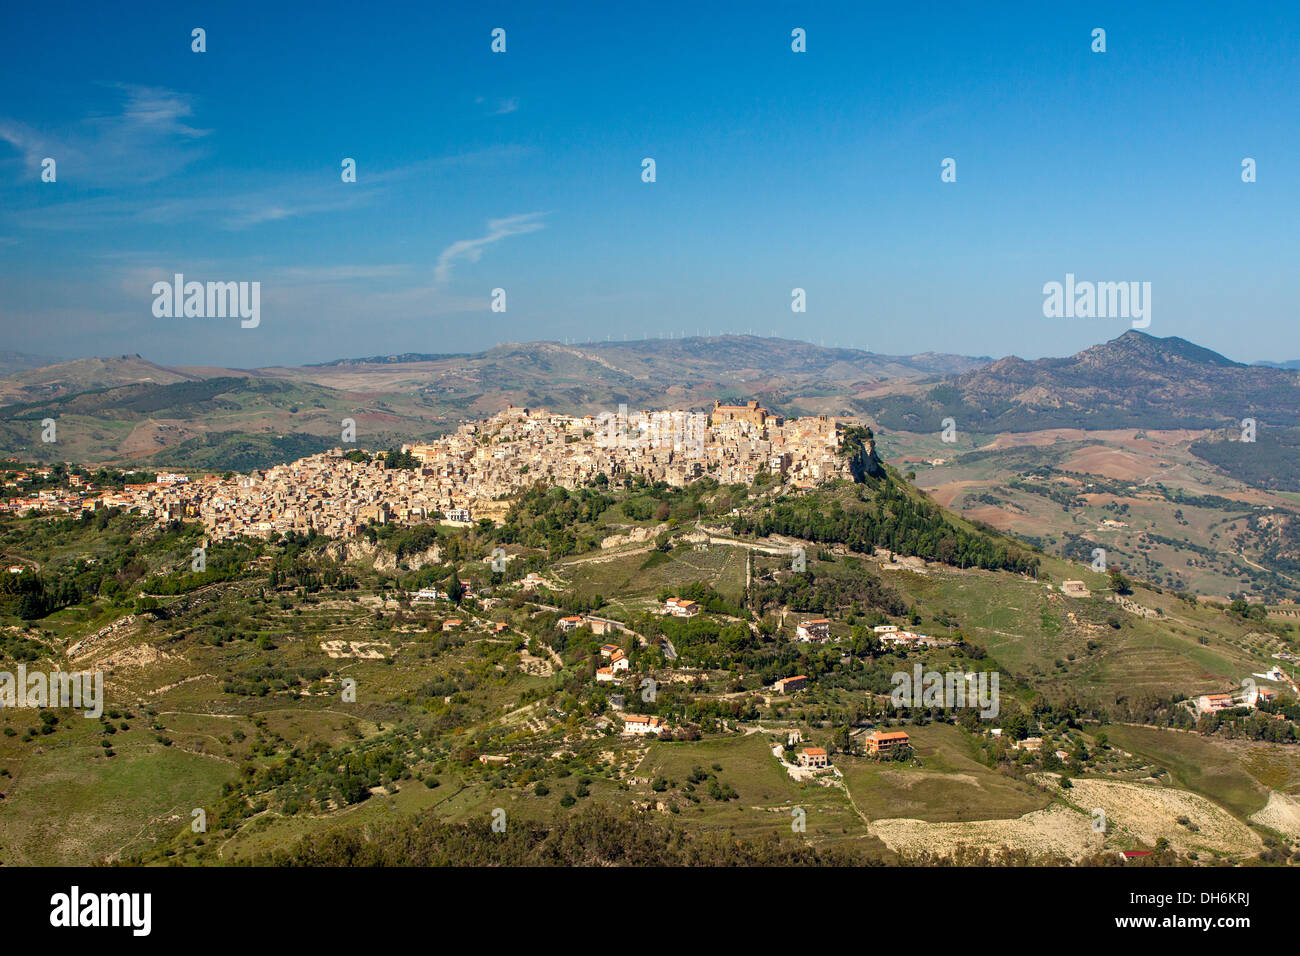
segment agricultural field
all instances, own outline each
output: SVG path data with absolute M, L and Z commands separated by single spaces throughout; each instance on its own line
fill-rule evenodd
M 205 570 L 190 567 L 198 526 L 109 512 L 85 519 L 27 517 L 0 521 L 0 558 L 42 583 L 4 598 L 3 651 L 16 663 L 104 674 L 103 712 L 87 717 L 69 707 L 0 709 L 0 859 L 7 863 L 225 864 L 287 859 L 326 836 L 391 825 L 460 827 L 472 855 L 479 827 L 497 819 L 536 829 L 631 813 L 668 830 L 879 863 L 932 862 L 985 852 L 1024 862 L 1092 859 L 1122 849 L 1153 848 L 1181 862 L 1291 859 L 1299 771 L 1286 713 L 1198 722 L 1186 698 L 1231 690 L 1296 648 L 1293 626 L 1124 580 L 1042 553 L 932 504 L 893 473 L 876 481 L 794 496 L 775 484 L 539 490 L 504 508 L 500 520 L 467 527 L 375 527 L 347 545 L 307 536 L 238 540 L 209 549 Z M 993 712 L 893 702 L 893 680 L 916 669 L 1001 677 Z M 869 753 L 868 739 L 888 729 L 909 735 L 894 760 Z M 892 646 L 879 639 L 882 625 L 928 634 L 935 646 Z M 1113 810 L 1115 830 L 1093 840 L 1087 800 Z M 800 642 L 796 626 L 821 615 L 826 640 Z M 655 716 L 667 732 L 632 736 L 629 721 Z M 696 603 L 688 617 L 661 614 L 668 595 Z M 797 766 L 807 746 L 829 753 L 823 770 Z M 801 674 L 807 684 L 791 693 L 773 690 L 774 681 Z M 1059 583 L 1082 579 L 1092 593 L 1072 598 Z M 963 555 L 968 567 L 934 558 L 932 548 Z M 889 544 L 855 551 L 864 531 Z M 508 554 L 504 571 L 485 560 L 498 546 Z M 611 647 L 625 658 L 625 671 L 609 673 Z M 419 588 L 436 588 L 436 600 L 415 600 Z
M 1190 451 L 1192 444 L 1209 433 L 1193 430 L 1084 432 L 1075 428 L 997 435 L 958 435 L 955 443 L 942 443 L 937 429 L 934 435 L 896 433 L 882 440 L 915 471 L 917 484 L 942 506 L 1040 545 L 1049 553 L 1087 563 L 1095 547 L 1105 549 L 1108 564 L 1163 587 L 1229 600 L 1241 594 L 1266 602 L 1300 599 L 1300 574 L 1289 562 L 1291 516 L 1298 514 L 1293 495 L 1250 486 L 1219 471 Z

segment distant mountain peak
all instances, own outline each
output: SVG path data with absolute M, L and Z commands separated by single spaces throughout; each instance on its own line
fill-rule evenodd
M 1157 337 L 1138 330 L 1130 329 L 1108 342 L 1094 346 L 1076 355 L 1076 360 L 1092 354 L 1107 356 L 1115 355 L 1140 357 L 1144 360 L 1180 361 L 1222 367 L 1247 367 L 1210 349 L 1198 345 L 1178 336 Z
M 1158 337 L 1130 329 L 1114 339 L 1089 347 L 1070 357 L 1027 360 L 1012 356 L 946 380 L 928 392 L 924 400 L 881 399 L 859 407 L 884 425 L 910 431 L 927 430 L 948 415 L 977 431 L 1031 431 L 1050 428 L 1114 429 L 1216 428 L 1248 416 L 1273 424 L 1290 424 L 1300 403 L 1300 375 L 1292 371 L 1245 365 L 1176 336 Z

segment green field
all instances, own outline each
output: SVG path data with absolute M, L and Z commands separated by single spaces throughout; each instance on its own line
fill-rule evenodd
M 1039 788 L 995 772 L 976 759 L 976 749 L 968 735 L 951 725 L 936 724 L 906 728 L 916 758 L 906 762 L 879 762 L 863 758 L 843 758 L 837 762 L 859 809 L 872 819 L 909 818 L 933 822 L 958 822 L 1018 817 L 1047 806 L 1052 800 Z
M 1232 752 L 1221 746 L 1192 734 L 1137 727 L 1110 725 L 1102 728 L 1108 735 L 1112 744 L 1143 758 L 1156 766 L 1164 768 L 1177 786 L 1202 794 L 1244 819 L 1262 808 L 1267 801 L 1267 789 L 1249 772 Z

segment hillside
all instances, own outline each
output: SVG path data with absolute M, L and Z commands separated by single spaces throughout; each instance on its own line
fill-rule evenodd
M 947 379 L 915 398 L 890 397 L 856 403 L 859 410 L 884 426 L 912 431 L 938 430 L 941 419 L 952 416 L 962 428 L 987 433 L 1032 431 L 1051 428 L 1115 429 L 1127 427 L 1149 429 L 1214 428 L 1252 416 L 1262 424 L 1289 425 L 1300 403 L 1300 371 L 1239 364 L 1177 337 L 1157 338 L 1132 329 L 1117 338 L 1065 358 L 1048 358 L 1031 361 L 1010 357 Z
M 16 373 L 0 382 L 0 451 L 32 458 L 241 468 L 274 464 L 278 448 L 324 446 L 337 438 L 343 418 L 355 420 L 360 439 L 380 447 L 432 437 L 468 419 L 489 417 L 511 403 L 568 413 L 614 411 L 621 403 L 633 408 L 707 408 L 717 399 L 756 397 L 784 414 L 849 413 L 852 396 L 893 383 L 975 368 L 988 360 L 945 355 L 893 356 L 750 336 L 567 345 L 552 342 L 509 343 L 469 355 L 410 354 L 335 361 L 315 366 L 263 368 L 243 371 L 201 367 L 168 368 L 135 356 L 82 360 Z M 49 416 L 59 421 L 59 447 L 41 445 L 38 423 Z M 222 448 L 243 448 L 224 460 Z
M 380 429 L 373 425 L 396 419 L 357 402 L 355 397 L 304 382 L 296 383 L 266 378 L 223 376 L 204 378 L 183 377 L 164 384 L 131 384 L 110 386 L 0 407 L 0 446 L 10 455 L 48 461 L 119 462 L 225 469 L 262 467 L 319 451 L 338 443 L 340 421 L 348 416 L 369 426 L 369 438 L 378 439 Z M 44 419 L 57 422 L 56 442 L 46 444 L 41 439 Z
M 922 385 L 854 403 L 879 431 L 884 449 L 914 469 L 918 483 L 945 505 L 1016 535 L 1059 556 L 1079 560 L 1100 548 L 1123 569 L 1172 589 L 1227 599 L 1241 597 L 1272 602 L 1300 599 L 1296 560 L 1298 519 L 1295 496 L 1300 490 L 1300 434 L 1292 424 L 1300 401 L 1300 373 L 1287 369 L 1242 365 L 1186 341 L 1131 332 L 1070 357 L 1026 361 L 1013 356 L 931 386 Z M 946 440 L 940 429 L 951 417 L 956 432 Z M 1256 420 L 1253 435 L 1242 427 L 1243 418 Z
M 158 384 L 162 385 L 195 380 L 200 377 L 180 370 L 157 365 L 137 355 L 81 359 L 17 371 L 0 380 L 0 402 L 9 403 L 33 402 L 63 397 L 85 391 L 128 385 Z
M 105 709 L 94 721 L 61 708 L 0 710 L 0 861 L 11 864 L 135 861 L 151 863 L 563 863 L 1106 862 L 1119 849 L 1160 846 L 1163 862 L 1285 860 L 1300 832 L 1287 818 L 1288 790 L 1300 783 L 1292 718 L 1236 715 L 1197 722 L 1179 696 L 1226 689 L 1298 645 L 1296 624 L 1272 624 L 1137 586 L 1121 606 L 1102 575 L 1043 556 L 933 505 L 884 465 L 877 476 L 798 493 L 767 476 L 748 487 L 702 480 L 680 489 L 634 481 L 568 491 L 538 487 L 518 498 L 496 526 L 370 525 L 346 543 L 296 535 L 213 545 L 201 573 L 189 564 L 201 527 L 109 512 L 78 519 L 0 518 L 0 560 L 29 569 L 0 583 L 0 659 L 105 672 Z M 997 711 L 891 704 L 892 677 L 919 668 L 1002 676 Z M 887 729 L 908 734 L 908 748 L 885 758 L 866 752 L 867 734 Z M 792 735 L 830 753 L 834 772 L 798 768 Z M 933 637 L 930 647 L 889 646 L 873 627 L 896 626 Z M 699 612 L 685 619 L 657 613 L 671 594 L 696 600 Z M 666 720 L 663 736 L 631 734 L 631 717 Z M 602 679 L 611 640 L 628 659 L 627 670 Z M 1089 813 L 1102 805 L 1113 822 L 1104 839 L 1093 838 Z M 799 640 L 799 623 L 825 617 L 825 640 Z M 1092 596 L 1069 598 L 1054 582 L 1077 576 Z M 486 827 L 502 811 L 510 821 L 504 841 Z M 801 674 L 807 686 L 776 692 L 774 681 Z M 190 807 L 204 809 L 207 832 L 192 830 Z M 499 548 L 508 555 L 502 572 L 485 560 Z M 792 546 L 803 546 L 807 567 L 792 567 Z

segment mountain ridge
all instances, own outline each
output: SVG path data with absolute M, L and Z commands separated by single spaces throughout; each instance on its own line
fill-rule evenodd
M 705 409 L 714 402 L 753 399 L 783 415 L 856 415 L 890 431 L 935 432 L 949 416 L 964 430 L 986 433 L 1034 431 L 1051 428 L 1223 429 L 1248 417 L 1268 426 L 1291 423 L 1300 404 L 1300 371 L 1242 364 L 1179 337 L 1160 338 L 1132 330 L 1070 356 L 1027 360 L 1013 355 L 995 360 L 937 353 L 897 356 L 745 335 L 570 344 L 553 341 L 505 342 L 478 353 L 403 353 L 305 366 L 244 369 L 163 366 L 137 355 L 75 360 L 0 377 L 0 450 L 46 455 L 31 428 L 48 414 L 60 416 L 60 455 L 86 461 L 143 461 L 164 453 L 172 465 L 185 448 L 204 449 L 205 465 L 213 449 L 237 445 L 276 449 L 289 437 L 336 443 L 344 419 L 359 423 L 359 439 L 378 448 L 434 437 L 465 421 L 490 417 L 509 403 L 583 415 L 627 407 Z
M 1027 360 L 1012 356 L 946 379 L 916 397 L 890 396 L 874 402 L 858 402 L 859 410 L 876 418 L 882 425 L 912 431 L 935 430 L 944 417 L 953 417 L 961 427 L 987 432 L 1032 431 L 1049 428 L 1218 428 L 1247 416 L 1275 425 L 1289 424 L 1300 405 L 1300 371 L 1242 364 L 1176 336 L 1161 338 L 1131 329 L 1115 339 L 1084 349 L 1072 356 Z

